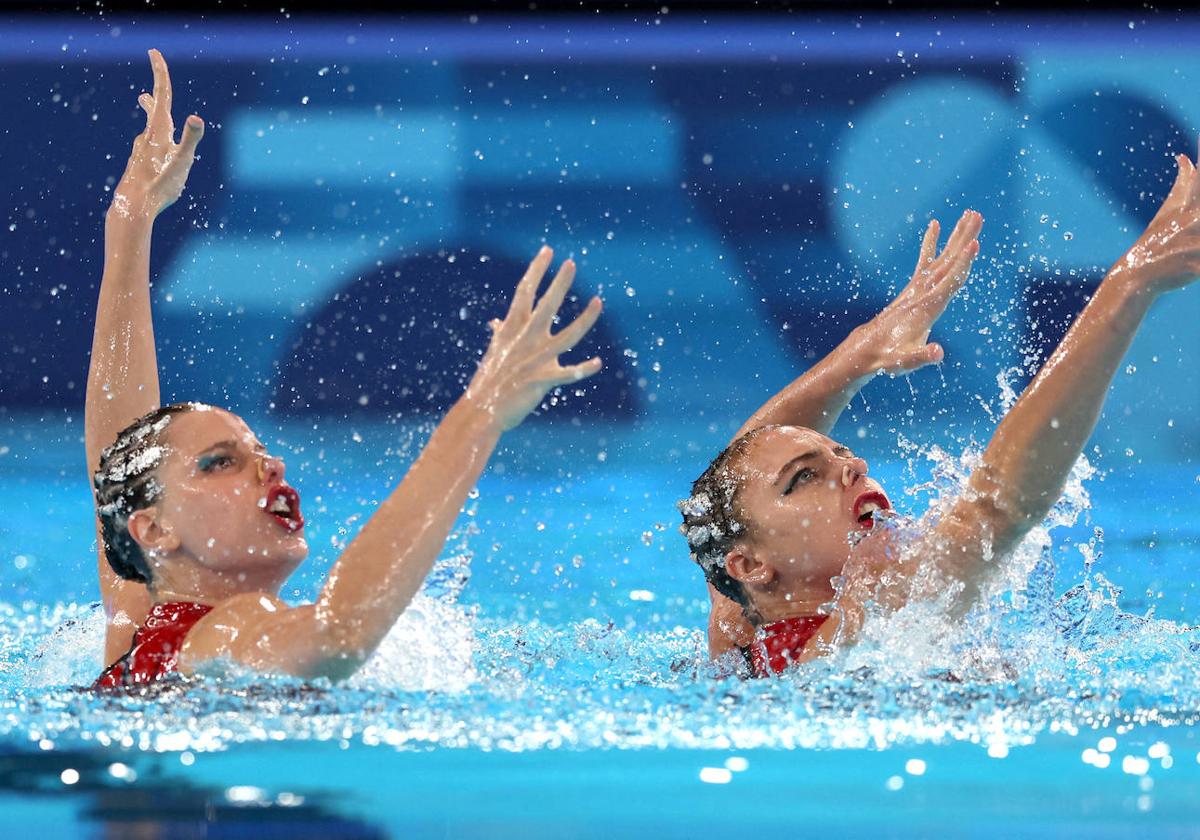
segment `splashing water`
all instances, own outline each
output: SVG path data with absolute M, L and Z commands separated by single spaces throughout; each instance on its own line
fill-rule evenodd
M 1083 482 L 1093 469 L 1082 459 L 1056 513 L 998 569 L 993 597 L 960 622 L 949 621 L 938 603 L 913 604 L 891 616 L 873 617 L 858 647 L 779 679 L 746 682 L 722 674 L 707 661 L 704 637 L 696 629 L 649 630 L 590 620 L 558 626 L 480 618 L 476 609 L 456 603 L 470 555 L 457 553 L 434 577 L 438 594 L 421 594 L 362 672 L 342 686 L 304 686 L 293 680 L 233 674 L 194 685 L 126 697 L 98 697 L 69 687 L 94 678 L 104 623 L 98 606 L 65 606 L 27 613 L 3 609 L 0 673 L 6 685 L 0 739 L 80 746 L 90 742 L 150 750 L 213 750 L 239 743 L 269 740 L 358 740 L 401 748 L 437 746 L 517 750 L 552 748 L 637 748 L 874 747 L 953 740 L 1012 745 L 1028 743 L 1046 730 L 1070 733 L 1115 722 L 1193 721 L 1199 701 L 1198 634 L 1173 622 L 1129 615 L 1120 610 L 1118 590 L 1090 567 L 1101 547 L 1100 531 L 1079 549 L 1086 579 L 1056 596 L 1049 526 L 1071 524 L 1089 508 Z M 939 474 L 960 477 L 969 455 L 940 465 Z
M 238 744 L 279 741 L 381 744 L 404 750 L 436 747 L 523 750 L 558 748 L 874 748 L 955 741 L 1004 746 L 1030 743 L 1045 733 L 1074 734 L 1100 726 L 1196 722 L 1200 708 L 1200 636 L 1190 626 L 1122 611 L 1120 590 L 1097 568 L 1105 550 L 1104 531 L 1092 524 L 1089 488 L 1098 471 L 1081 457 L 1051 515 L 993 573 L 985 602 L 956 622 L 939 602 L 913 604 L 892 615 L 871 616 L 861 645 L 778 679 L 743 681 L 709 662 L 701 622 L 703 592 L 683 545 L 641 544 L 637 518 L 613 499 L 607 472 L 575 476 L 572 493 L 590 501 L 589 518 L 610 530 L 559 546 L 564 557 L 590 555 L 587 563 L 572 563 L 561 588 L 532 589 L 549 609 L 524 613 L 536 573 L 508 556 L 544 557 L 550 534 L 532 530 L 526 547 L 509 524 L 502 552 L 475 557 L 479 538 L 491 545 L 514 508 L 489 508 L 532 491 L 518 479 L 501 479 L 468 507 L 466 523 L 412 605 L 360 674 L 340 685 L 305 686 L 294 680 L 236 673 L 139 695 L 99 697 L 78 688 L 96 677 L 102 653 L 103 617 L 98 604 L 37 605 L 36 600 L 0 605 L 0 742 L 15 749 L 116 747 L 149 751 L 222 750 Z M 918 448 L 901 440 L 911 470 L 930 468 L 931 482 L 911 482 L 910 497 L 933 508 L 962 485 L 979 452 L 973 447 L 956 457 L 937 447 Z M 585 619 L 587 575 L 605 584 L 638 565 L 607 562 L 623 551 L 646 566 L 625 582 L 657 590 L 654 600 L 597 601 Z M 645 488 L 656 518 L 670 508 L 678 489 L 663 471 L 631 472 L 624 499 Z M 566 496 L 538 516 L 560 523 L 575 510 Z M 577 612 L 553 621 L 553 597 L 581 603 Z M 349 519 L 349 510 L 330 511 L 331 528 Z M 673 592 L 670 577 L 678 567 L 689 570 Z M 606 533 L 627 533 L 628 541 L 610 545 Z M 519 568 L 523 576 L 496 583 L 498 575 Z M 1105 506 L 1101 520 L 1121 517 Z

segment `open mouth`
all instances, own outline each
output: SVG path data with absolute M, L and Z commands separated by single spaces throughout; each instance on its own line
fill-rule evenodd
M 874 515 L 880 511 L 890 510 L 891 506 L 889 501 L 883 493 L 876 491 L 869 491 L 859 496 L 855 501 L 853 507 L 853 516 L 863 528 L 870 529 L 874 527 Z
M 284 485 L 277 485 L 269 489 L 265 498 L 261 504 L 266 512 L 275 519 L 278 524 L 290 532 L 294 532 L 303 528 L 304 521 L 300 508 L 300 500 L 297 492 L 294 488 Z

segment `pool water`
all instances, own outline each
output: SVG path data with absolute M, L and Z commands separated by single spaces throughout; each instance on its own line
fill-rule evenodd
M 871 620 L 858 648 L 779 679 L 744 682 L 713 667 L 705 657 L 706 591 L 677 528 L 676 502 L 750 411 L 887 303 L 909 271 L 923 224 L 975 207 L 987 217 L 973 278 L 935 328 L 947 362 L 898 380 L 879 379 L 854 402 L 839 428 L 902 510 L 918 515 L 961 477 L 960 455 L 984 441 L 1014 387 L 1034 369 L 1169 189 L 1172 154 L 1196 148 L 1199 27 L 1182 14 L 1093 15 L 1068 28 L 1055 16 L 694 15 L 664 6 L 656 14 L 343 18 L 13 18 L 4 22 L 6 155 L 4 266 L 7 340 L 0 358 L 0 816 L 4 837 L 696 837 L 784 832 L 830 836 L 1200 836 L 1200 605 L 1194 581 L 1200 558 L 1199 292 L 1193 288 L 1156 307 L 1115 380 L 1106 413 L 1051 520 L 996 571 L 994 597 L 960 622 L 925 604 Z M 132 96 L 150 80 L 144 50 L 155 45 L 170 60 L 177 114 L 199 112 L 209 127 L 184 197 L 156 225 L 152 275 L 164 397 L 228 404 L 286 461 L 303 498 L 312 555 L 281 595 L 296 602 L 314 597 L 332 560 L 403 474 L 431 427 L 418 421 L 459 393 L 511 282 L 544 242 L 578 262 L 577 299 L 602 294 L 606 313 L 577 352 L 602 354 L 606 370 L 504 439 L 427 585 L 360 675 L 336 687 L 232 673 L 144 696 L 98 697 L 80 689 L 99 673 L 103 631 L 80 409 L 100 265 L 99 213 L 143 118 Z
M 875 627 L 889 641 L 776 680 L 744 682 L 718 673 L 705 661 L 706 602 L 699 573 L 686 557 L 673 504 L 723 439 L 719 431 L 621 424 L 523 427 L 504 443 L 429 584 L 362 674 L 340 687 L 232 675 L 152 696 L 98 698 L 77 689 L 98 672 L 103 627 L 96 601 L 93 537 L 77 422 L 29 416 L 9 425 L 2 446 L 5 588 L 0 606 L 0 802 L 8 826 L 59 825 L 65 835 L 154 827 L 170 836 L 206 826 L 207 836 L 378 836 L 472 834 L 496 837 L 657 835 L 687 837 L 722 830 L 814 829 L 839 835 L 1017 834 L 1114 836 L 1135 831 L 1194 835 L 1200 798 L 1200 635 L 1192 571 L 1200 560 L 1200 521 L 1190 511 L 1200 477 L 1194 463 L 1143 463 L 1118 455 L 1078 469 L 1047 545 L 1019 553 L 1006 570 L 1030 583 L 952 626 L 933 611 L 910 611 Z M 289 460 L 289 476 L 304 495 L 312 556 L 285 597 L 311 598 L 336 552 L 415 454 L 422 427 L 279 424 L 268 418 L 251 424 Z M 872 472 L 912 514 L 928 505 L 931 472 L 953 472 L 954 461 L 925 446 L 905 460 L 872 460 Z M 896 441 L 871 441 L 883 453 Z

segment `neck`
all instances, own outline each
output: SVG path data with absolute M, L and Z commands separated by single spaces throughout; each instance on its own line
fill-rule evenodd
M 756 627 L 767 625 L 787 619 L 820 614 L 822 606 L 829 604 L 836 597 L 832 584 L 828 582 L 824 585 L 800 585 L 786 590 L 781 588 L 773 591 L 755 592 L 753 598 L 753 611 L 756 615 L 750 619 Z
M 235 596 L 250 593 L 277 595 L 290 569 L 256 569 L 232 571 L 221 571 L 208 568 L 186 554 L 181 552 L 156 559 L 149 590 L 154 603 L 187 601 L 215 606 Z

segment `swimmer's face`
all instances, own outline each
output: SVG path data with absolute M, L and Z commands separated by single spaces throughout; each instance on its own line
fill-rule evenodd
M 841 573 L 850 553 L 850 535 L 872 528 L 871 510 L 891 507 L 879 483 L 866 477 L 868 464 L 845 446 L 813 430 L 795 426 L 781 426 L 764 431 L 751 441 L 736 468 L 742 479 L 737 499 L 738 511 L 748 531 L 745 547 L 757 560 L 773 567 L 779 576 L 775 584 L 784 592 L 796 591 L 798 587 L 828 587 L 831 578 Z
M 209 569 L 233 575 L 247 573 L 257 579 L 278 575 L 280 583 L 308 554 L 297 499 L 284 480 L 285 466 L 280 459 L 269 456 L 258 439 L 238 416 L 220 409 L 203 408 L 175 416 L 163 434 L 167 452 L 155 473 L 164 490 L 157 504 L 160 520 L 182 552 Z M 288 515 L 269 513 L 271 504 L 279 510 L 288 507 Z

